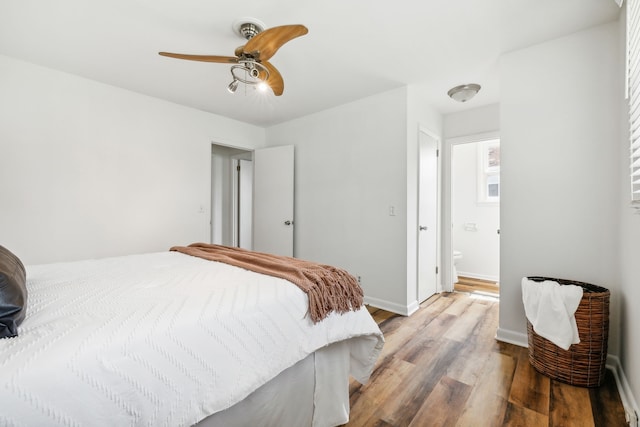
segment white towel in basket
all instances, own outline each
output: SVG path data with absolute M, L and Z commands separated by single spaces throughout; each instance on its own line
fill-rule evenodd
M 536 333 L 552 342 L 559 347 L 568 350 L 571 345 L 580 342 L 577 326 L 574 315 L 582 297 L 583 293 L 582 287 L 574 285 L 561 285 L 555 281 L 547 280 L 538 283 L 525 277 L 522 280 L 522 295 L 526 316 Z

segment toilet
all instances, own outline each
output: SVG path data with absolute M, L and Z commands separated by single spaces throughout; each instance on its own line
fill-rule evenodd
M 453 250 L 453 282 L 454 284 L 458 282 L 459 278 L 458 279 L 457 267 L 457 263 L 462 259 L 462 255 L 461 251 Z

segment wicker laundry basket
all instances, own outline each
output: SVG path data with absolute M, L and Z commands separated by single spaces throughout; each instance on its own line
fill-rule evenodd
M 583 295 L 575 314 L 576 323 L 578 328 L 580 343 L 571 345 L 568 350 L 564 350 L 534 332 L 531 322 L 527 321 L 529 360 L 533 367 L 539 372 L 553 379 L 576 386 L 585 387 L 599 387 L 604 376 L 607 355 L 609 320 L 609 304 L 610 292 L 605 288 L 587 283 L 568 280 L 534 276 L 527 279 L 537 282 L 551 280 L 563 285 L 575 285 L 583 287 Z

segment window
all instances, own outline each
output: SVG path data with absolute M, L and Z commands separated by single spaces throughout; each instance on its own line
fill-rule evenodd
M 479 162 L 478 173 L 478 203 L 499 203 L 500 199 L 500 140 L 494 139 L 495 140 L 482 141 L 478 143 L 478 158 Z
M 630 148 L 630 167 L 631 189 L 631 200 L 634 205 L 640 205 L 640 43 L 640 0 L 627 0 L 627 92 L 629 104 Z

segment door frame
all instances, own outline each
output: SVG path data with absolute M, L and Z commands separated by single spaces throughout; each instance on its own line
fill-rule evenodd
M 444 186 L 443 217 L 443 226 L 442 228 L 443 234 L 442 260 L 444 268 L 442 280 L 442 288 L 444 292 L 453 292 L 453 223 L 452 219 L 453 211 L 453 182 L 452 178 L 453 160 L 453 146 L 456 145 L 481 142 L 494 139 L 500 139 L 500 134 L 498 130 L 445 139 L 445 153 L 444 182 L 447 184 Z
M 438 293 L 442 292 L 441 243 L 441 233 L 442 225 L 441 221 L 442 193 L 442 137 L 427 127 L 420 125 L 418 127 L 418 139 L 417 150 L 418 162 L 417 185 L 417 225 L 415 230 L 416 236 L 416 296 L 419 304 L 420 302 L 420 242 L 420 233 L 419 229 L 420 223 L 420 179 L 421 175 L 420 170 L 422 166 L 421 161 L 420 133 L 424 133 L 435 141 L 437 153 L 437 168 L 436 175 L 438 181 L 436 185 L 437 196 L 436 219 L 436 266 L 437 270 L 436 277 L 436 288 L 434 293 Z
M 232 161 L 236 168 L 232 182 L 233 186 L 232 195 L 233 202 L 232 207 L 233 212 L 232 217 L 233 238 L 232 242 L 234 246 L 246 249 L 253 249 L 253 243 L 252 239 L 253 233 L 253 208 L 252 204 L 253 198 L 253 161 L 245 156 L 232 157 Z

